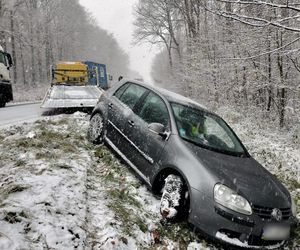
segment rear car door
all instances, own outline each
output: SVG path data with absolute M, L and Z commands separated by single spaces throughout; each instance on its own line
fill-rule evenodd
M 140 99 L 148 90 L 141 86 L 128 82 L 121 86 L 114 94 L 111 98 L 108 103 L 108 119 L 106 136 L 109 141 L 119 150 L 127 157 L 127 154 L 131 152 L 125 149 L 128 144 L 128 140 L 124 134 L 125 129 L 128 125 L 129 117 L 131 117 L 133 113 L 133 109 Z
M 129 145 L 133 153 L 131 154 L 129 159 L 139 170 L 146 178 L 150 177 L 153 174 L 155 166 L 159 160 L 164 149 L 166 142 L 166 138 L 163 138 L 159 135 L 154 133 L 149 130 L 148 125 L 152 123 L 162 123 L 165 127 L 166 131 L 170 131 L 170 122 L 169 113 L 166 105 L 162 98 L 153 92 L 151 91 L 147 95 L 143 101 L 136 110 L 136 114 L 132 114 L 129 118 L 129 125 L 124 132 L 126 136 L 130 139 L 131 145 Z

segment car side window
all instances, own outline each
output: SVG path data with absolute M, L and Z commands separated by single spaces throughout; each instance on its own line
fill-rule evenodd
M 116 92 L 115 91 L 114 96 L 119 99 L 120 99 L 121 96 L 125 90 L 129 85 L 129 83 L 127 83 L 118 88 Z
M 138 113 L 138 116 L 148 123 L 160 123 L 167 127 L 169 123 L 169 117 L 168 110 L 164 102 L 159 96 L 152 92 L 150 92 L 147 97 L 146 97 L 142 107 L 141 108 Z
M 129 107 L 131 110 L 139 100 L 143 94 L 147 91 L 147 89 L 141 86 L 134 84 L 129 84 L 131 85 L 127 88 L 126 89 L 118 99 L 123 103 Z

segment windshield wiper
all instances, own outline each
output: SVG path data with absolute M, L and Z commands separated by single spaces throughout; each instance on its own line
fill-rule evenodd
M 236 156 L 238 157 L 245 158 L 250 157 L 244 152 L 238 152 L 230 151 L 222 149 L 216 148 L 203 144 L 197 142 L 192 140 L 185 137 L 180 137 L 186 141 L 191 143 L 195 145 L 203 148 L 206 149 L 217 152 L 222 153 L 228 155 Z

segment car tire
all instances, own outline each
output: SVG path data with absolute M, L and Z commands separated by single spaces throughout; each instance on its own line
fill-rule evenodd
M 175 221 L 180 219 L 186 216 L 187 212 L 187 208 L 188 192 L 185 191 L 184 183 L 181 177 L 177 175 L 171 174 L 172 175 L 168 175 L 165 179 L 165 184 L 163 188 L 163 193 L 161 198 L 160 207 L 160 212 L 164 220 L 171 221 Z
M 87 137 L 89 141 L 95 144 L 98 144 L 102 142 L 103 140 L 103 120 L 102 116 L 98 113 L 96 113 L 91 119 L 87 133 Z

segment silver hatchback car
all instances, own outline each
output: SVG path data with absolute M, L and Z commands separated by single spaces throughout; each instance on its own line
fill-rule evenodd
M 287 189 L 270 173 L 251 157 L 237 136 L 222 118 L 193 101 L 180 95 L 135 81 L 122 80 L 102 95 L 92 113 L 88 133 L 88 139 L 95 144 L 103 141 L 119 154 L 146 184 L 157 194 L 161 194 L 161 215 L 168 220 L 175 220 L 179 218 L 185 218 L 197 228 L 208 235 L 221 241 L 242 247 L 261 248 L 265 246 L 275 248 L 283 244 L 290 236 L 290 232 L 297 226 L 296 211 L 295 206 Z

